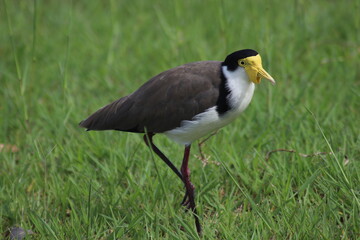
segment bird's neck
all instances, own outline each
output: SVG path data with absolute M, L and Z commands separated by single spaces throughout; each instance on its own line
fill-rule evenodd
M 251 100 L 255 89 L 255 84 L 249 80 L 248 76 L 244 68 L 239 67 L 233 71 L 229 71 L 226 66 L 222 66 L 222 73 L 224 76 L 223 80 L 225 81 L 225 86 L 228 90 L 227 101 L 230 108 L 233 111 L 241 112 L 247 107 Z

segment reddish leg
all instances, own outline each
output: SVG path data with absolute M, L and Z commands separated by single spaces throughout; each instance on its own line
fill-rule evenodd
M 153 142 L 152 139 L 154 135 L 153 133 L 148 133 L 146 136 L 145 134 L 143 138 L 147 146 L 152 148 L 153 151 L 165 162 L 180 179 L 185 183 L 181 173 L 179 171 L 173 164 L 157 147 Z M 188 195 L 187 191 L 185 191 L 185 194 L 181 203 L 181 205 L 185 206 L 185 207 L 189 208 L 189 204 Z
M 195 188 L 193 184 L 191 183 L 190 178 L 190 170 L 188 167 L 189 158 L 191 145 L 186 145 L 185 148 L 184 152 L 184 156 L 181 168 L 181 173 L 183 177 L 184 185 L 185 183 L 186 192 L 183 202 L 183 204 L 188 205 L 188 203 L 190 207 L 193 212 L 193 213 L 195 220 L 196 228 L 199 235 L 201 235 L 201 231 L 202 231 L 198 216 L 197 214 L 195 202 Z M 185 201 L 184 201 L 187 197 L 189 202 Z
M 190 180 L 190 171 L 188 167 L 189 156 L 190 152 L 190 145 L 185 145 L 184 157 L 181 168 L 181 173 L 173 164 L 156 146 L 152 141 L 153 133 L 147 133 L 147 135 L 144 135 L 144 140 L 147 145 L 165 162 L 180 179 L 184 182 L 186 190 L 185 195 L 181 204 L 192 210 L 195 220 L 196 228 L 199 235 L 201 235 L 201 231 L 202 231 L 200 223 L 198 217 L 194 197 L 194 192 L 195 188 Z
M 147 146 L 151 147 L 154 152 L 166 163 L 179 178 L 183 181 L 183 178 L 180 172 L 179 171 L 167 157 L 158 149 L 154 143 L 153 144 L 152 138 L 154 135 L 153 133 L 149 133 L 143 137 L 145 142 L 147 145 Z

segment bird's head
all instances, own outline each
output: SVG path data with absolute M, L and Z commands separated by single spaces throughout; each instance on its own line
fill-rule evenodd
M 263 69 L 260 55 L 254 50 L 249 49 L 240 50 L 235 52 L 228 55 L 223 63 L 229 71 L 234 71 L 240 67 L 244 69 L 247 74 L 250 81 L 257 84 L 261 83 L 261 78 L 264 78 L 268 80 L 273 84 L 275 84 L 275 80 Z

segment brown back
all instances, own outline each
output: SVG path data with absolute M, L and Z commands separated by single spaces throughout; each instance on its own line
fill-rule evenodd
M 100 109 L 79 124 L 89 130 L 116 130 L 132 132 L 144 132 L 145 127 L 147 132 L 158 133 L 173 129 L 180 126 L 181 121 L 186 120 L 190 120 L 196 115 L 215 105 L 219 95 L 219 87 L 221 80 L 220 76 L 221 72 L 221 62 L 215 61 L 204 61 L 186 64 L 163 72 L 152 78 L 133 93 L 117 100 Z

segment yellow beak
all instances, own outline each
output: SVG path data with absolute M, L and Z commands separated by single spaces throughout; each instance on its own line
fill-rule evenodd
M 275 84 L 275 80 L 270 76 L 270 74 L 265 71 L 262 66 L 260 54 L 256 56 L 248 57 L 247 59 L 249 64 L 245 66 L 245 70 L 250 80 L 256 84 L 258 84 L 261 82 L 261 78 L 264 78 L 270 81 L 273 85 Z

